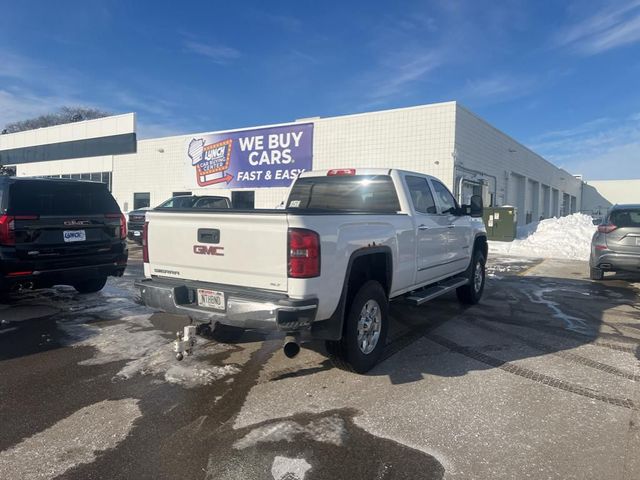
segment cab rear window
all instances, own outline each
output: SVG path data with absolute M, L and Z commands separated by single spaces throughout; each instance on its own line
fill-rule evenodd
M 339 176 L 299 178 L 295 183 L 290 194 L 286 208 L 294 210 L 310 210 L 356 212 L 377 213 L 396 213 L 401 209 L 392 179 L 386 175 L 365 175 Z
M 8 213 L 12 215 L 87 215 L 116 213 L 120 212 L 118 205 L 104 184 L 87 182 L 59 182 L 47 180 L 22 180 L 9 185 L 8 204 Z
M 610 217 L 610 223 L 617 226 L 618 228 L 633 227 L 633 228 L 640 227 L 640 209 L 619 209 L 611 212 Z

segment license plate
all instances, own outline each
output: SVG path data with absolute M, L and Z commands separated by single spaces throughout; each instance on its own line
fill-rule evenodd
M 139 231 L 133 231 L 133 235 L 137 237 L 141 235 L 141 232 Z
M 84 230 L 72 230 L 68 231 L 63 231 L 63 237 L 65 242 L 75 242 L 86 241 L 86 231 Z
M 225 297 L 224 292 L 215 291 L 203 289 L 197 289 L 197 301 L 198 305 L 203 307 L 210 308 L 218 310 L 225 310 Z

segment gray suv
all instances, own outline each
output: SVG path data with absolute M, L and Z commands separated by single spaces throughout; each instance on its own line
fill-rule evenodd
M 631 205 L 616 205 L 609 210 L 602 224 L 600 224 L 592 239 L 590 261 L 590 278 L 594 280 L 602 280 L 605 271 L 631 271 L 640 272 L 640 203 Z

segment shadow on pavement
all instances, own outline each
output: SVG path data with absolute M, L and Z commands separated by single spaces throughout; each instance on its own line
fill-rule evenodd
M 401 333 L 391 338 L 384 355 L 387 359 L 400 350 L 422 338 L 429 340 L 420 344 L 424 349 L 418 353 L 413 349 L 412 358 L 402 362 L 382 362 L 369 375 L 388 375 L 394 385 L 422 380 L 425 374 L 444 376 L 461 376 L 471 371 L 498 368 L 548 384 L 562 382 L 556 378 L 530 371 L 515 364 L 520 360 L 550 354 L 560 356 L 569 361 L 635 381 L 640 379 L 633 373 L 580 356 L 571 350 L 586 344 L 596 344 L 603 347 L 635 354 L 640 350 L 640 313 L 637 306 L 637 297 L 634 290 L 606 282 L 598 283 L 585 280 L 571 280 L 546 277 L 512 277 L 490 283 L 480 304 L 467 308 L 458 305 L 454 296 L 445 297 L 420 307 L 397 304 L 391 310 L 392 320 Z M 616 308 L 615 320 L 605 319 L 605 313 Z M 566 384 L 560 388 L 571 389 Z

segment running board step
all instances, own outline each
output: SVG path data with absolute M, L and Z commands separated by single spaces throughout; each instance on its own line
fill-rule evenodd
M 414 292 L 405 298 L 410 303 L 418 306 L 457 288 L 465 285 L 469 282 L 468 278 L 459 277 L 455 277 L 436 284 L 438 285 L 431 286 L 419 291 Z

